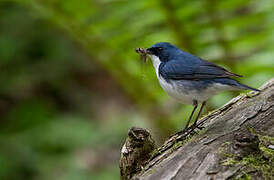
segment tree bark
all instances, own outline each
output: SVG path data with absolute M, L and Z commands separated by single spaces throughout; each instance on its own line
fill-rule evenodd
M 274 179 L 274 99 L 274 77 L 260 88 L 261 93 L 251 92 L 245 95 L 241 95 L 233 99 L 225 105 L 203 118 L 199 122 L 199 127 L 206 127 L 199 131 L 191 129 L 185 133 L 178 133 L 168 139 L 157 151 L 151 158 L 142 171 L 132 177 L 132 179 L 153 180 L 166 180 L 171 179 L 175 180 L 190 179 L 236 179 L 240 178 L 253 179 Z

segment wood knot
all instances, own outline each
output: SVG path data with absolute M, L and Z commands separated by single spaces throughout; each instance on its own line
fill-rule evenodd
M 128 136 L 132 144 L 130 145 L 134 146 L 131 148 L 141 147 L 143 146 L 147 139 L 148 141 L 150 134 L 148 130 L 141 128 L 136 127 L 132 127 L 128 132 Z
M 260 151 L 259 146 L 259 140 L 258 136 L 253 134 L 248 131 L 244 132 L 238 132 L 234 134 L 234 136 L 232 146 L 232 150 L 236 157 L 242 159 L 242 157 L 246 156 L 250 154 L 258 153 Z
M 136 173 L 143 169 L 147 162 L 151 157 L 153 152 L 157 148 L 154 141 L 151 136 L 148 130 L 141 128 L 136 127 L 132 127 L 128 132 L 128 136 L 123 146 L 121 151 L 120 166 L 121 179 L 125 180 L 129 179 Z

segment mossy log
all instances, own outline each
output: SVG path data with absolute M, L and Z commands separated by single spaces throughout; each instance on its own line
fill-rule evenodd
M 152 156 L 141 171 L 131 175 L 131 179 L 150 180 L 168 180 L 197 179 L 197 180 L 210 179 L 274 179 L 274 99 L 274 78 L 266 83 L 260 88 L 261 93 L 251 92 L 245 95 L 241 95 L 233 99 L 227 104 L 206 116 L 199 121 L 199 127 L 204 127 L 204 129 L 199 131 L 190 128 L 187 133 L 178 133 L 168 139 Z

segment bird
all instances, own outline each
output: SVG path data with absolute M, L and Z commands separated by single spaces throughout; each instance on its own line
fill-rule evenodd
M 176 100 L 183 104 L 193 104 L 193 109 L 187 121 L 183 132 L 187 129 L 198 106 L 201 103 L 200 109 L 193 123 L 193 127 L 195 127 L 203 109 L 208 99 L 213 96 L 223 91 L 230 90 L 248 90 L 259 91 L 258 89 L 245 85 L 232 78 L 243 76 L 232 72 L 220 66 L 184 51 L 172 44 L 167 42 L 159 42 L 146 49 L 140 48 L 135 50 L 142 55 L 147 55 L 151 59 L 160 85 L 167 94 Z

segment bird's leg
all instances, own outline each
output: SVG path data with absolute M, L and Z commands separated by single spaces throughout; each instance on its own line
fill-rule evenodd
M 183 131 L 185 131 L 188 127 L 189 124 L 196 109 L 197 109 L 198 103 L 195 99 L 193 102 L 193 107 L 194 105 L 193 111 L 192 111 L 190 116 L 187 122 Z
M 203 101 L 197 116 L 193 124 L 193 126 L 194 128 L 197 124 L 197 120 L 198 122 L 199 117 L 201 114 L 203 109 L 206 104 L 206 101 L 204 101 L 204 103 Z

